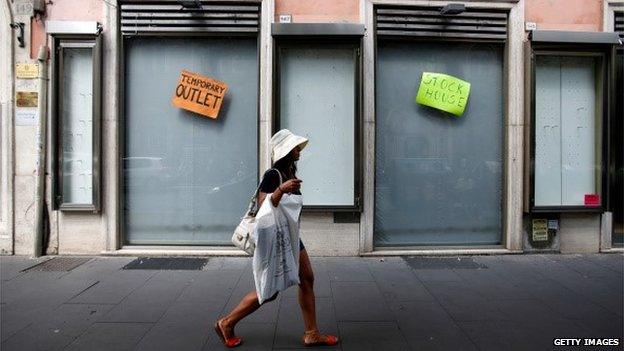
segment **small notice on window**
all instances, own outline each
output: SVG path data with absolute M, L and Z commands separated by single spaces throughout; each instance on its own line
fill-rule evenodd
M 464 112 L 467 104 L 470 91 L 471 84 L 458 78 L 448 75 L 440 73 L 423 72 L 420 85 L 416 97 L 416 103 L 424 105 L 450 113 L 457 116 L 461 116 Z
M 210 78 L 202 76 L 198 74 L 183 70 L 177 84 L 172 102 L 174 106 L 188 110 L 214 119 L 218 116 L 225 93 L 228 88 L 226 83 Z
M 600 206 L 600 195 L 596 194 L 585 194 L 584 198 L 584 202 L 585 206 Z

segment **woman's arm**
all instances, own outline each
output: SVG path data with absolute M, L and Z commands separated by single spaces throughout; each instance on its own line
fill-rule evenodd
M 283 193 L 279 187 L 272 193 L 271 200 L 271 201 L 274 207 L 278 207 L 277 206 L 282 197 Z M 267 193 L 263 192 L 259 192 L 258 198 L 258 202 L 260 206 L 264 201 L 267 195 Z
M 297 179 L 291 179 L 282 184 L 276 188 L 271 197 L 271 201 L 274 207 L 277 207 L 282 197 L 285 192 L 291 192 L 298 191 L 300 188 L 301 180 Z M 258 198 L 258 202 L 260 207 L 266 197 L 267 193 L 263 192 L 259 192 Z

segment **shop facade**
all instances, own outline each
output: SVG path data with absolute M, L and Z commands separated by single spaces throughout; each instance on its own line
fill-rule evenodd
M 567 14 L 569 23 L 557 23 L 556 10 L 541 7 L 537 1 L 431 1 L 373 0 L 326 2 L 317 6 L 290 1 L 89 1 L 78 14 L 69 0 L 62 0 L 33 15 L 17 6 L 35 1 L 14 2 L 11 22 L 25 22 L 25 48 L 20 48 L 15 29 L 11 47 L 14 52 L 3 67 L 15 75 L 14 87 L 3 87 L 7 97 L 30 91 L 45 95 L 46 209 L 40 216 L 31 210 L 36 198 L 37 121 L 27 121 L 17 100 L 3 99 L 3 112 L 12 116 L 13 124 L 3 123 L 3 203 L 9 220 L 0 240 L 4 253 L 112 254 L 239 255 L 229 239 L 261 175 L 270 167 L 269 139 L 278 129 L 287 128 L 311 139 L 298 165 L 305 202 L 301 226 L 302 238 L 311 254 L 335 256 L 473 253 L 518 253 L 532 251 L 590 252 L 621 250 L 622 197 L 622 52 L 617 33 L 622 31 L 623 1 L 597 1 L 594 7 Z M 460 78 L 470 86 L 447 86 L 448 95 L 471 91 L 459 117 L 414 102 L 424 72 L 437 72 Z M 171 100 L 175 95 L 207 105 L 206 83 L 193 74 L 221 83 L 225 91 L 215 119 L 177 107 Z M 31 63 L 40 43 L 49 47 L 47 92 L 17 69 L 16 63 Z M 575 20 L 590 17 L 589 23 L 574 27 Z M 38 239 L 34 227 L 43 228 Z

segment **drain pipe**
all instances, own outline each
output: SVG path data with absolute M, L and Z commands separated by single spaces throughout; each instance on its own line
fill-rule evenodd
M 36 176 L 36 186 L 35 201 L 36 205 L 35 214 L 35 222 L 34 257 L 38 257 L 44 254 L 43 241 L 44 216 L 43 214 L 45 203 L 45 171 L 47 147 L 46 148 L 47 132 L 46 100 L 48 78 L 46 61 L 47 57 L 47 46 L 41 45 L 38 53 L 39 71 L 38 104 L 39 120 L 39 124 L 37 136 L 37 150 L 38 154 Z

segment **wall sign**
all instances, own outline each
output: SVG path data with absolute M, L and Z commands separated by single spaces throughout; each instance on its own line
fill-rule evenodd
M 19 107 L 15 109 L 15 126 L 31 126 L 39 124 L 39 113 L 38 108 L 34 107 Z
M 458 78 L 448 75 L 440 73 L 423 72 L 420 84 L 416 98 L 416 103 L 438 109 L 452 114 L 460 117 L 464 112 L 469 96 L 471 84 Z
M 23 91 L 19 91 L 17 92 L 16 93 L 16 107 L 37 107 L 38 105 L 38 92 Z
M 183 70 L 181 74 L 171 103 L 176 107 L 182 108 L 211 118 L 217 118 L 225 93 L 228 88 L 226 83 L 210 78 L 202 76 L 198 74 Z
M 20 79 L 33 79 L 38 78 L 39 73 L 39 69 L 38 64 L 21 63 L 17 63 L 16 66 L 16 77 Z
M 535 241 L 547 241 L 548 239 L 548 220 L 546 219 L 533 219 L 532 222 L 532 240 Z

